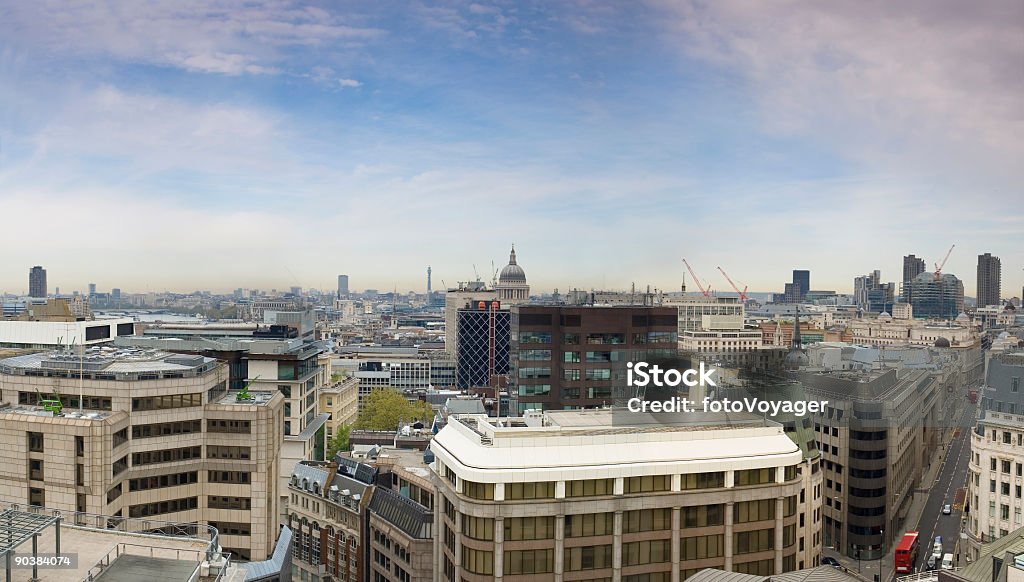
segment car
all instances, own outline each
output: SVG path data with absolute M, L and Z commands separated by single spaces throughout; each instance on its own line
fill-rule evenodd
M 942 513 L 945 515 L 950 515 L 952 511 L 952 508 L 950 504 L 945 504 L 942 508 Z
M 841 568 L 841 564 L 834 558 L 826 556 L 827 557 L 823 557 L 821 561 L 822 565 L 831 566 L 837 568 Z

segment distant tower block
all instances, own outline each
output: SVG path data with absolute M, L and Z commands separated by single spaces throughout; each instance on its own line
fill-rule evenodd
M 428 266 L 427 269 L 427 293 L 429 296 L 432 290 L 431 279 L 431 274 L 432 270 L 430 266 Z

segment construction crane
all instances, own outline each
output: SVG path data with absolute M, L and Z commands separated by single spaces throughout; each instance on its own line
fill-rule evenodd
M 682 259 L 690 274 L 696 284 L 702 293 L 705 297 L 709 297 L 713 294 L 709 286 L 705 287 L 701 282 L 699 278 L 695 273 L 691 266 L 685 258 Z
M 941 262 L 942 263 L 936 263 L 936 268 L 934 273 L 934 277 L 935 281 L 939 281 L 941 278 L 941 273 L 942 269 L 948 260 L 950 256 L 952 251 L 955 247 L 955 244 L 950 247 L 950 248 Z
M 746 293 L 748 286 L 745 285 L 742 292 L 738 287 L 723 269 L 719 266 L 717 268 L 727 280 L 732 287 L 737 293 L 741 299 L 741 303 L 745 303 L 747 297 Z

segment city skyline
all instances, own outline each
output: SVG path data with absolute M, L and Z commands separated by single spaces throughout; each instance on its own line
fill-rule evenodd
M 500 269 L 513 242 L 533 289 L 627 288 L 632 284 L 678 290 L 685 256 L 717 291 L 730 289 L 715 266 L 752 289 L 781 292 L 793 269 L 810 269 L 812 288 L 851 292 L 853 277 L 880 268 L 883 281 L 901 281 L 901 257 L 914 252 L 931 271 L 952 243 L 957 245 L 943 271 L 957 275 L 973 297 L 977 256 L 988 251 L 1002 258 L 1002 296 L 1019 296 L 1024 277 L 1024 212 L 1020 203 L 1024 78 L 1021 74 L 1023 5 L 1009 0 L 970 7 L 959 2 L 841 3 L 774 6 L 744 2 L 619 4 L 421 3 L 344 4 L 327 9 L 299 3 L 166 2 L 95 6 L 0 1 L 0 199 L 8 217 L 0 242 L 7 250 L 0 290 L 23 293 L 32 264 L 48 269 L 48 288 L 140 291 L 291 287 L 333 289 L 337 273 L 349 273 L 353 289 L 425 289 L 427 264 L 432 266 L 435 290 L 475 276 L 490 280 L 490 259 Z

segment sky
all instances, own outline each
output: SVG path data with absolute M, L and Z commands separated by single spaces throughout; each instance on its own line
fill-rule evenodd
M 754 291 L 780 291 L 794 268 L 811 269 L 811 288 L 850 292 L 853 277 L 881 268 L 883 281 L 899 281 L 905 253 L 925 257 L 930 269 L 956 243 L 944 271 L 960 276 L 973 296 L 977 255 L 988 251 L 1002 258 L 1004 298 L 1021 294 L 1024 272 L 1024 4 L 1018 0 L 795 1 L 451 2 L 324 2 L 185 0 L 102 2 L 0 0 L 0 291 L 24 294 L 31 265 L 47 267 L 50 288 L 140 291 L 291 287 L 334 289 L 337 274 L 349 274 L 352 289 L 424 290 L 428 264 L 436 289 L 500 270 L 513 243 L 533 290 L 680 286 L 684 256 L 717 291 L 729 289 L 717 266 Z

